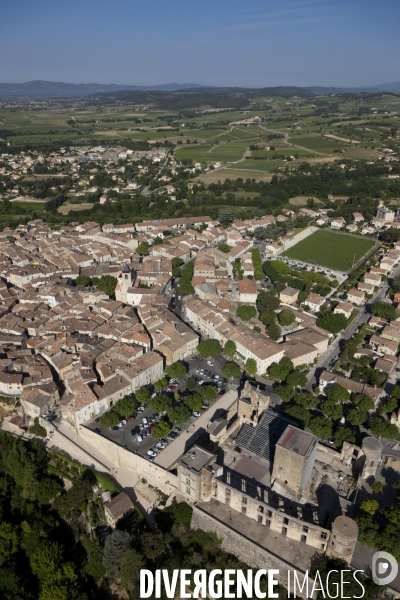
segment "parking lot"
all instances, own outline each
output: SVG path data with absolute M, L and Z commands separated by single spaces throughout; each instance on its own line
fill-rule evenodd
M 143 424 L 143 419 L 147 419 L 150 424 L 150 419 L 154 412 L 149 406 L 145 405 L 143 412 L 138 412 L 134 421 L 128 421 L 119 428 L 112 428 L 106 427 L 98 422 L 98 416 L 94 419 L 84 424 L 91 430 L 99 432 L 99 445 L 101 445 L 101 435 L 117 444 L 141 456 L 145 456 L 147 452 L 155 446 L 158 441 L 154 439 L 151 435 L 143 436 L 143 430 L 147 428 Z M 219 398 L 226 389 L 238 387 L 240 382 L 239 377 L 228 380 L 223 378 L 216 381 L 216 375 L 222 377 L 221 373 L 226 360 L 222 355 L 208 359 L 204 359 L 197 354 L 187 360 L 189 368 L 188 375 L 178 381 L 179 391 L 185 393 L 186 391 L 186 383 L 189 378 L 196 378 L 197 386 L 206 384 L 215 385 L 220 391 Z M 185 423 L 179 424 L 179 428 L 184 432 L 196 422 L 193 416 Z M 143 439 L 140 443 L 137 438 L 137 427 L 139 427 Z M 173 397 L 173 393 L 166 390 L 162 391 Z M 172 441 L 165 440 L 169 445 Z M 159 416 L 154 422 L 159 422 Z M 203 373 L 199 372 L 202 368 Z M 208 365 L 208 361 L 212 363 Z

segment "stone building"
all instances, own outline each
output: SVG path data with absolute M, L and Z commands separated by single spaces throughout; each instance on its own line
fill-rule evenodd
M 104 505 L 104 509 L 107 522 L 110 526 L 110 527 L 115 528 L 118 521 L 122 518 L 128 515 L 134 509 L 134 505 L 130 498 L 125 492 L 121 492 L 111 500 Z
M 278 480 L 299 496 L 303 493 L 313 468 L 315 460 L 318 442 L 316 437 L 291 425 L 288 425 L 276 445 L 272 477 L 273 480 Z
M 333 556 L 341 559 L 350 564 L 358 537 L 358 524 L 352 519 L 343 515 L 336 518 L 332 526 L 332 530 L 327 550 L 327 556 Z

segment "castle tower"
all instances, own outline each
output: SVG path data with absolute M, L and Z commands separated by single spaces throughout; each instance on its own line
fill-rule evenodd
M 326 553 L 327 555 L 342 559 L 349 564 L 351 560 L 357 540 L 359 531 L 357 523 L 351 518 L 342 515 L 342 516 L 337 517 L 332 525 L 332 530 Z
M 383 449 L 383 445 L 381 441 L 371 436 L 365 437 L 362 442 L 362 450 L 365 455 L 365 460 L 363 468 L 362 475 L 363 479 L 367 479 L 369 477 L 374 477 L 376 473 L 376 470 L 380 462 L 382 454 Z
M 118 279 L 117 285 L 115 290 L 115 294 L 116 300 L 127 304 L 127 294 L 128 288 L 133 287 L 136 277 L 136 273 L 134 269 L 132 269 L 126 264 L 123 269 Z

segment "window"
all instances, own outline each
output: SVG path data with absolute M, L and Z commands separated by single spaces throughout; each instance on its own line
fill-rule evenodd
M 188 477 L 186 480 L 186 484 L 189 485 L 190 485 L 190 480 Z
M 186 493 L 190 495 L 191 489 L 192 488 L 188 487 L 186 489 Z
M 288 518 L 284 518 L 283 521 L 284 525 L 287 525 L 289 523 L 289 519 Z
M 304 543 L 306 542 L 307 538 L 307 536 L 306 535 L 302 535 L 301 538 L 301 542 Z
M 247 499 L 246 497 L 242 497 L 242 503 L 243 505 L 247 505 Z
M 261 525 L 263 521 L 263 517 L 262 515 L 258 515 L 258 523 L 261 523 Z
M 309 532 L 309 528 L 307 526 L 303 526 L 303 529 L 302 529 L 304 533 L 308 533 Z
M 285 536 L 287 535 L 287 527 L 283 527 L 282 530 L 282 535 Z
M 258 511 L 259 513 L 263 513 L 264 512 L 264 508 L 263 506 L 259 506 Z
M 229 470 L 226 474 L 226 482 L 229 486 L 231 482 L 231 474 Z
M 268 517 L 272 517 L 272 511 L 271 510 L 267 510 L 267 515 Z
M 268 528 L 270 528 L 271 524 L 271 521 L 268 519 L 266 519 L 265 526 Z
M 321 544 L 321 550 L 325 550 L 325 544 Z
M 242 506 L 242 513 L 245 514 L 246 514 L 247 511 L 246 506 Z
M 241 486 L 241 491 L 244 492 L 246 491 L 246 483 L 245 479 L 242 479 Z
M 322 532 L 320 537 L 322 538 L 320 539 L 326 540 L 327 538 L 327 533 L 323 532 Z

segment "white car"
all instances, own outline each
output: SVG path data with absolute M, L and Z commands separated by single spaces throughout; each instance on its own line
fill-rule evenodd
M 143 439 L 141 435 L 139 435 L 141 434 L 137 435 L 137 442 L 140 443 L 144 440 Z
M 149 455 L 154 457 L 158 454 L 152 450 L 148 450 L 147 454 L 149 454 Z
M 214 366 L 214 363 L 212 361 L 208 360 L 207 363 L 209 366 Z

